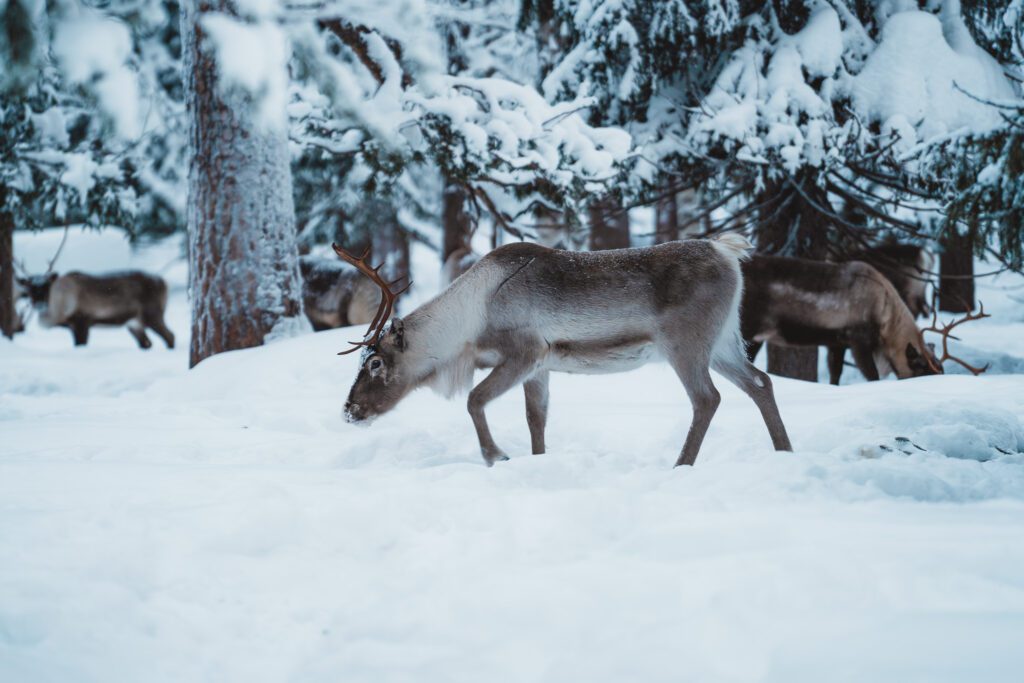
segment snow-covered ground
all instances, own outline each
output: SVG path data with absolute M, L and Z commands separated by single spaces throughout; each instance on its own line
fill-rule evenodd
M 357 331 L 330 331 L 215 357 L 187 371 L 187 306 L 177 245 L 165 243 L 132 254 L 114 233 L 70 240 L 58 268 L 140 265 L 163 272 L 173 286 L 168 318 L 180 348 L 139 351 L 126 330 L 94 330 L 89 347 L 73 349 L 68 331 L 32 328 L 13 343 L 0 340 L 0 682 L 314 681 L 344 682 L 431 681 L 781 681 L 1020 681 L 1024 656 L 1024 378 L 1014 374 L 959 375 L 865 384 L 850 369 L 845 387 L 776 380 L 778 399 L 797 453 L 775 454 L 754 407 L 739 391 L 719 379 L 723 400 L 695 468 L 671 470 L 689 420 L 689 408 L 675 375 L 663 364 L 605 377 L 553 376 L 548 455 L 531 457 L 520 392 L 510 392 L 488 410 L 497 439 L 514 458 L 489 470 L 483 466 L 465 407 L 421 391 L 369 428 L 352 427 L 339 417 L 357 359 L 335 355 Z M 1018 363 L 1024 352 L 1024 278 L 1004 277 L 984 284 L 981 295 L 994 318 L 967 326 L 962 335 L 976 353 L 998 352 Z M 15 250 L 44 266 L 55 235 L 20 238 Z M 435 286 L 426 267 L 417 270 L 420 300 Z

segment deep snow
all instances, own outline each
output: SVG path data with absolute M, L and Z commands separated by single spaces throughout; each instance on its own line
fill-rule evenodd
M 339 413 L 358 359 L 334 355 L 357 330 L 330 331 L 209 359 L 188 372 L 184 272 L 171 243 L 132 253 L 111 233 L 86 238 L 75 233 L 58 268 L 139 265 L 162 271 L 173 287 L 168 318 L 181 346 L 140 352 L 126 330 L 95 330 L 86 349 L 74 349 L 68 331 L 33 328 L 14 342 L 0 341 L 0 681 L 786 681 L 1018 681 L 1024 666 L 1024 384 L 1019 375 L 955 376 L 865 384 L 849 369 L 844 387 L 776 380 L 779 403 L 797 453 L 776 454 L 750 400 L 719 378 L 722 402 L 695 468 L 671 470 L 690 418 L 685 394 L 665 364 L 605 377 L 553 376 L 548 455 L 531 457 L 520 392 L 500 398 L 488 411 L 497 440 L 514 458 L 485 469 L 464 406 L 421 391 L 368 429 L 346 425 Z M 998 351 L 1017 362 L 1024 351 L 1024 279 L 1003 277 L 981 288 L 993 318 L 964 328 L 965 341 L 979 353 Z M 43 267 L 56 235 L 18 239 L 16 251 Z M 422 300 L 434 288 L 427 254 L 418 254 L 416 299 Z

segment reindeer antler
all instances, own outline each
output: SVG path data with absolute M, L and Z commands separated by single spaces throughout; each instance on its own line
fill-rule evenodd
M 366 261 L 370 248 L 366 249 L 361 257 L 356 257 L 340 247 L 336 243 L 331 245 L 338 256 L 355 267 L 369 278 L 381 289 L 381 300 L 377 312 L 364 335 L 364 340 L 360 342 L 349 342 L 354 348 L 337 353 L 342 356 L 355 351 L 362 347 L 374 346 L 378 343 L 388 319 L 392 313 L 396 299 L 412 285 L 411 281 L 398 291 L 392 291 L 391 287 L 400 282 L 401 278 L 389 283 L 381 277 L 380 271 L 384 263 L 372 268 Z
M 48 265 L 46 272 L 48 274 L 52 272 L 57 260 L 59 257 L 66 243 L 69 232 L 69 225 L 65 225 L 63 236 L 57 250 Z
M 939 328 L 938 323 L 938 308 L 933 296 L 932 324 L 918 331 L 924 345 L 924 332 L 931 331 L 942 335 L 942 357 L 938 359 L 933 359 L 931 354 L 926 354 L 926 360 L 933 371 L 937 373 L 943 372 L 941 366 L 944 361 L 951 360 L 959 364 L 976 376 L 988 370 L 989 364 L 981 368 L 974 367 L 961 359 L 950 354 L 948 350 L 948 342 L 949 338 L 958 339 L 950 334 L 955 327 L 967 322 L 992 316 L 984 312 L 983 303 L 979 302 L 979 310 L 977 315 L 969 312 L 961 319 L 953 320 Z

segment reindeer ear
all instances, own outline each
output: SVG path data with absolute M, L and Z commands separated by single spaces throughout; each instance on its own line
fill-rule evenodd
M 401 351 L 404 351 L 406 347 L 404 335 L 404 323 L 400 318 L 396 317 L 391 320 L 390 333 L 393 335 L 396 347 Z
M 58 274 L 55 272 L 50 272 L 47 277 L 47 281 L 48 283 L 52 283 L 58 278 Z

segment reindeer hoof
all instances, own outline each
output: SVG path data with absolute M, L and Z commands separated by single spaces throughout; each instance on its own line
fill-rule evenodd
M 501 451 L 496 451 L 488 453 L 486 451 L 483 455 L 485 462 L 488 467 L 492 467 L 495 462 L 508 461 L 509 457 Z

